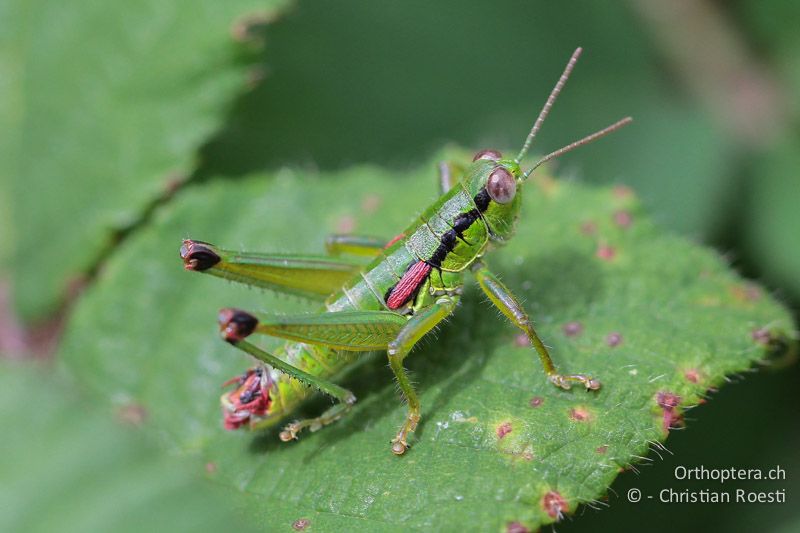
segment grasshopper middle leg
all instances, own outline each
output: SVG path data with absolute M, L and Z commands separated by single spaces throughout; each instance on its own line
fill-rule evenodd
M 391 368 L 394 372 L 401 390 L 408 404 L 408 412 L 405 421 L 392 441 L 392 452 L 401 456 L 408 448 L 408 435 L 415 431 L 420 418 L 420 403 L 416 393 L 403 366 L 403 361 L 416 343 L 426 334 L 449 315 L 453 310 L 457 302 L 457 298 L 453 296 L 443 296 L 432 305 L 417 312 L 405 325 L 394 340 L 389 343 L 387 351 Z
M 549 380 L 558 387 L 565 389 L 570 389 L 573 383 L 579 383 L 592 390 L 599 389 L 601 385 L 599 381 L 586 374 L 559 374 L 545 346 L 535 331 L 532 323 L 524 309 L 512 292 L 483 264 L 475 264 L 475 273 L 480 286 L 491 301 L 506 317 L 526 334 L 539 357 Z

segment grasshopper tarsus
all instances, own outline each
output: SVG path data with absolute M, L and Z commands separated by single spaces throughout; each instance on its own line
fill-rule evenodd
M 399 456 L 404 454 L 410 447 L 410 445 L 403 441 L 397 440 L 393 440 L 391 444 L 391 450 L 395 455 Z
M 549 377 L 549 380 L 556 386 L 565 390 L 571 390 L 573 383 L 579 383 L 585 386 L 586 390 L 599 390 L 601 387 L 601 382 L 598 380 L 587 375 L 582 374 L 566 375 L 554 374 Z

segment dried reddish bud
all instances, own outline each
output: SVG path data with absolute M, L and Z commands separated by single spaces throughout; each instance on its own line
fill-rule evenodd
M 678 395 L 670 392 L 659 392 L 656 397 L 657 404 L 660 406 L 663 411 L 663 418 L 662 425 L 665 432 L 677 426 L 682 425 L 683 421 L 682 415 L 675 409 L 680 405 L 681 399 Z
M 562 518 L 563 514 L 569 512 L 569 507 L 567 503 L 558 491 L 549 491 L 542 499 L 542 507 L 550 517 L 559 520 Z
M 268 374 L 262 367 L 250 369 L 243 375 L 225 382 L 223 386 L 236 384 L 236 388 L 222 397 L 224 421 L 224 427 L 228 430 L 234 430 L 250 422 L 253 417 L 262 417 L 268 414 L 271 403 L 269 390 L 272 384 Z
M 676 407 L 680 404 L 681 398 L 677 395 L 673 393 L 669 392 L 659 392 L 657 395 L 657 402 L 659 406 L 663 409 L 672 409 Z

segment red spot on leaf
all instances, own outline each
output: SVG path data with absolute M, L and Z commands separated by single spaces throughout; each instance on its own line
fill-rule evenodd
M 617 332 L 613 332 L 608 334 L 606 338 L 606 342 L 609 347 L 615 347 L 621 344 L 623 340 L 622 335 Z
M 752 339 L 758 343 L 764 345 L 768 345 L 771 339 L 770 332 L 765 328 L 758 328 L 760 329 L 753 330 L 751 334 Z
M 604 454 L 606 453 L 608 449 L 608 445 L 604 445 L 597 448 L 595 449 L 596 453 L 600 454 Z
M 614 223 L 618 226 L 625 229 L 629 227 L 632 223 L 632 215 L 627 211 L 621 210 L 614 212 L 613 217 Z
M 498 439 L 502 439 L 508 434 L 512 432 L 512 424 L 509 422 L 504 422 L 497 427 L 496 432 Z
M 148 416 L 147 410 L 143 405 L 135 403 L 130 403 L 120 407 L 117 411 L 117 418 L 122 422 L 134 426 L 141 426 L 146 420 Z
M 664 431 L 668 431 L 673 428 L 682 425 L 683 421 L 682 415 L 675 410 L 679 405 L 681 400 L 680 396 L 670 392 L 658 392 L 656 399 L 659 406 L 663 411 L 663 420 L 662 424 Z
M 341 233 L 348 234 L 353 232 L 356 227 L 356 219 L 351 215 L 343 215 L 336 223 L 336 232 Z
M 676 407 L 680 404 L 680 397 L 674 393 L 668 392 L 658 392 L 657 399 L 658 405 L 664 409 L 672 409 Z
M 684 372 L 685 378 L 692 383 L 698 383 L 701 378 L 700 372 L 696 369 L 689 369 Z
M 582 407 L 578 407 L 570 409 L 569 414 L 570 418 L 575 421 L 582 422 L 588 421 L 591 417 L 590 413 L 586 408 Z
M 549 491 L 542 497 L 542 506 L 545 511 L 552 518 L 558 520 L 562 518 L 563 514 L 569 511 L 569 508 L 567 503 L 561 495 L 556 491 Z
M 205 469 L 208 474 L 213 474 L 216 472 L 217 468 L 216 464 L 213 462 L 207 462 L 205 465 Z
M 534 456 L 533 452 L 529 450 L 524 450 L 520 455 L 520 457 L 524 460 L 528 461 L 532 461 L 534 457 Z
M 521 334 L 516 335 L 514 339 L 514 345 L 518 347 L 525 347 L 530 346 L 530 341 L 527 336 L 523 333 L 519 333 Z
M 302 518 L 295 520 L 292 525 L 292 528 L 297 531 L 304 531 L 310 524 L 311 523 L 309 519 L 305 518 Z
M 580 224 L 580 229 L 581 233 L 585 235 L 594 235 L 597 231 L 597 224 L 593 221 L 586 221 Z
M 596 252 L 596 256 L 600 259 L 605 261 L 609 261 L 613 260 L 616 255 L 616 249 L 609 245 L 599 245 Z
M 541 397 L 536 396 L 530 399 L 529 404 L 531 407 L 536 408 L 542 405 L 544 401 L 545 400 Z
M 761 296 L 761 290 L 756 286 L 752 284 L 746 284 L 742 285 L 734 285 L 730 290 L 734 298 L 739 301 L 748 302 L 752 302 L 758 300 Z
M 566 324 L 562 328 L 565 335 L 569 337 L 573 337 L 579 335 L 583 330 L 583 326 L 580 322 L 574 321 Z
M 362 210 L 366 213 L 371 214 L 377 212 L 381 205 L 381 197 L 375 194 L 369 194 L 363 198 L 361 205 Z
M 507 524 L 506 529 L 506 533 L 530 533 L 530 530 L 521 523 L 514 521 L 516 522 L 511 522 Z

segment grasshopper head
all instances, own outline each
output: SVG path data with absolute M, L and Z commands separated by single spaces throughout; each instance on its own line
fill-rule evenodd
M 503 159 L 501 153 L 495 150 L 483 150 L 476 154 L 466 174 L 465 181 L 467 189 L 476 202 L 483 218 L 488 224 L 492 241 L 502 243 L 509 239 L 514 233 L 515 225 L 521 206 L 521 186 L 524 180 L 519 164 L 513 160 Z
M 491 232 L 491 239 L 496 242 L 503 242 L 513 235 L 515 223 L 521 206 L 521 185 L 537 167 L 574 149 L 589 143 L 630 123 L 632 119 L 628 116 L 607 127 L 544 156 L 525 172 L 521 170 L 520 166 L 540 128 L 581 54 L 582 48 L 576 48 L 558 81 L 554 87 L 528 135 L 518 155 L 513 159 L 505 159 L 496 150 L 484 150 L 476 154 L 465 178 L 465 182 Z

